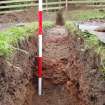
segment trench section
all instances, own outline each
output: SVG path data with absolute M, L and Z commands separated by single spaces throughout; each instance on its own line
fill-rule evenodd
M 43 87 L 43 96 L 39 97 L 37 94 L 37 82 L 36 78 L 37 74 L 37 63 L 35 57 L 37 57 L 36 52 L 37 54 L 37 46 L 35 46 L 37 42 L 35 38 L 31 37 L 25 40 L 18 43 L 19 47 L 19 49 L 23 49 L 17 51 L 7 60 L 5 60 L 2 56 L 0 59 L 0 66 L 1 64 L 0 73 L 0 88 L 1 86 L 0 93 L 0 105 L 54 105 L 105 105 L 105 96 L 104 92 L 105 88 L 105 82 L 103 73 L 100 72 L 99 69 L 101 65 L 100 62 L 100 56 L 95 53 L 94 50 L 90 49 L 84 49 L 84 42 L 83 38 L 77 36 L 72 34 L 63 26 L 55 26 L 55 27 L 48 29 L 44 30 L 43 45 L 43 80 L 44 78 Z M 32 78 L 35 77 L 34 79 Z

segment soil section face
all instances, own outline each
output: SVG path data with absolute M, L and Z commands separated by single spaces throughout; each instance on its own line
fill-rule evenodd
M 28 97 L 28 103 L 30 103 L 32 99 L 32 94 L 34 94 L 34 91 L 31 90 L 35 90 L 34 89 L 32 85 L 32 71 L 31 66 L 32 66 L 30 61 L 29 58 L 35 58 L 33 57 L 35 56 L 31 57 L 32 56 L 32 52 L 34 52 L 35 50 L 35 46 L 33 46 L 32 40 L 36 38 L 30 38 L 25 40 L 24 40 L 18 43 L 18 46 L 15 46 L 17 49 L 11 56 L 10 58 L 6 59 L 2 57 L 0 57 L 0 105 L 22 105 L 27 101 L 25 101 L 28 95 L 30 95 L 30 97 Z M 34 51 L 33 50 L 34 48 Z M 31 60 L 32 62 L 32 59 Z
M 65 69 L 67 65 L 69 54 L 69 48 L 68 33 L 67 29 L 64 28 L 66 27 L 57 26 L 48 30 L 45 30 L 43 41 L 44 44 L 43 49 L 43 72 L 44 82 L 43 91 L 44 89 L 43 96 L 41 97 L 37 96 L 37 94 L 35 94 L 33 100 L 33 104 L 31 105 L 70 105 L 71 102 L 70 95 L 69 95 L 67 90 L 64 85 L 67 82 L 68 78 L 65 73 Z
M 101 66 L 101 59 L 99 55 L 94 52 L 94 50 L 89 49 L 85 49 L 84 41 L 83 38 L 82 38 L 77 35 L 73 35 L 70 33 L 68 31 L 64 26 L 55 26 L 55 27 L 48 29 L 44 30 L 43 43 L 43 76 L 44 80 L 43 87 L 43 96 L 39 97 L 37 94 L 37 82 L 34 78 L 34 85 L 32 82 L 33 77 L 32 66 L 34 71 L 34 76 L 35 78 L 35 74 L 37 77 L 37 63 L 35 57 L 37 52 L 36 47 L 37 49 L 36 44 L 35 38 L 30 38 L 25 40 L 18 43 L 19 47 L 19 49 L 23 49 L 15 52 L 8 61 L 1 57 L 0 60 L 0 93 L 0 105 L 105 105 L 105 85 L 104 74 L 99 71 L 99 69 Z
M 56 27 L 46 30 L 45 30 L 43 42 L 43 66 L 44 86 L 44 92 L 42 97 L 40 97 L 35 94 L 33 98 L 33 105 L 45 105 L 43 104 L 50 105 L 104 105 L 105 101 L 105 94 L 102 92 L 105 88 L 104 89 L 105 81 L 101 79 L 103 78 L 104 74 L 99 71 L 100 66 L 101 66 L 100 62 L 101 60 L 100 56 L 95 53 L 94 50 L 88 49 L 84 49 L 84 42 L 83 38 L 70 34 L 65 27 L 61 26 L 56 26 Z

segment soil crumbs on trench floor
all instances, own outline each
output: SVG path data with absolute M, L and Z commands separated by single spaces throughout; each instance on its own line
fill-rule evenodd
M 70 105 L 71 100 L 68 92 L 64 85 L 66 82 L 68 78 L 65 76 L 64 69 L 65 69 L 67 65 L 67 61 L 69 53 L 69 44 L 67 38 L 68 40 L 68 32 L 65 28 L 60 26 L 57 26 L 49 30 L 45 30 L 43 42 L 44 47 L 43 52 L 43 68 L 44 82 L 45 80 L 43 90 L 44 90 L 43 94 L 40 98 L 36 93 L 33 99 L 33 104 L 31 105 Z

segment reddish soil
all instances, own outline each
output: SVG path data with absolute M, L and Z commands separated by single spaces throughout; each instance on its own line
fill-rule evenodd
M 84 40 L 81 38 L 74 35 L 69 34 L 67 30 L 62 26 L 57 26 L 55 27 L 45 31 L 43 43 L 44 43 L 43 55 L 44 59 L 43 64 L 44 86 L 44 92 L 42 97 L 38 97 L 35 92 L 35 94 L 33 97 L 33 105 L 45 105 L 43 104 L 50 105 L 104 105 L 105 103 L 105 94 L 101 91 L 104 91 L 105 81 L 101 79 L 104 78 L 104 75 L 100 72 L 99 71 L 100 65 L 101 67 L 100 60 L 100 56 L 95 53 L 94 50 L 88 49 L 84 50 Z
M 95 53 L 94 50 L 88 49 L 84 49 L 84 40 L 80 37 L 77 35 L 73 35 L 67 32 L 69 31 L 63 26 L 56 26 L 50 29 L 46 29 L 44 32 L 43 45 L 43 76 L 44 80 L 43 89 L 43 96 L 39 97 L 37 94 L 37 83 L 34 77 L 34 81 L 32 83 L 32 64 L 34 60 L 34 66 L 33 70 L 34 69 L 36 69 L 36 73 L 35 73 L 37 76 L 37 64 L 35 61 L 37 61 L 33 58 L 37 55 L 33 52 L 36 47 L 34 47 L 35 43 L 33 44 L 34 41 L 30 38 L 25 41 L 20 42 L 18 47 L 29 52 L 29 55 L 25 55 L 27 54 L 22 52 L 17 51 L 12 58 L 8 61 L 1 57 L 0 60 L 0 67 L 1 65 L 0 72 L 0 89 L 1 87 L 0 94 L 0 105 L 105 105 L 105 85 L 104 74 L 99 71 L 100 66 L 101 68 L 100 60 L 100 56 Z
M 31 105 L 45 105 L 43 104 L 50 105 L 104 105 L 105 101 L 105 94 L 102 93 L 103 89 L 104 91 L 105 82 L 103 78 L 104 78 L 104 75 L 98 70 L 101 65 L 100 64 L 100 56 L 95 53 L 94 50 L 88 49 L 84 50 L 84 41 L 82 38 L 69 34 L 67 30 L 62 26 L 57 26 L 53 28 L 45 31 L 43 43 L 44 43 L 43 55 L 44 59 L 43 64 L 44 86 L 44 90 L 43 95 L 42 97 L 37 96 L 36 92 L 33 97 L 33 104 Z

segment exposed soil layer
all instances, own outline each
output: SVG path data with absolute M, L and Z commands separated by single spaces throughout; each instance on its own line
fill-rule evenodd
M 34 76 L 35 78 L 35 74 L 37 77 L 37 65 L 36 60 L 33 58 L 37 55 L 35 53 L 37 48 L 33 46 L 35 45 L 35 40 L 31 40 L 34 38 L 30 38 L 24 41 L 20 42 L 19 43 L 19 48 L 24 50 L 22 50 L 16 51 L 9 61 L 7 62 L 2 56 L 0 59 L 0 92 L 0 105 L 105 105 L 105 85 L 104 74 L 103 74 L 99 71 L 100 65 L 101 67 L 100 60 L 100 56 L 95 53 L 94 50 L 88 49 L 84 49 L 84 40 L 80 37 L 67 32 L 69 31 L 63 26 L 56 26 L 50 29 L 46 29 L 44 32 L 43 43 L 43 76 L 44 80 L 43 89 L 43 96 L 39 97 L 37 94 L 37 83 L 34 77 L 34 79 L 33 83 L 32 80 L 32 64 L 34 60 L 34 67 L 33 69 L 36 69 Z
M 33 105 L 45 105 L 43 104 L 50 105 L 104 105 L 105 103 L 105 98 L 104 89 L 105 91 L 104 85 L 105 87 L 104 75 L 99 70 L 100 66 L 101 66 L 100 62 L 101 60 L 100 56 L 95 53 L 94 50 L 88 49 L 84 49 L 84 40 L 80 37 L 73 35 L 72 35 L 62 26 L 57 26 L 46 31 L 45 30 L 43 44 L 44 42 L 43 56 L 44 60 L 43 61 L 43 65 L 44 85 L 44 92 L 42 97 L 38 97 L 35 93 L 33 100 Z
M 35 38 L 32 39 L 30 38 L 24 41 L 19 42 L 18 45 L 19 46 L 15 46 L 17 49 L 10 58 L 6 59 L 2 57 L 0 57 L 0 105 L 23 105 L 25 100 L 28 95 L 30 95 L 29 99 L 28 97 L 28 102 L 30 98 L 32 99 L 31 97 L 33 93 L 33 92 L 30 91 L 31 86 L 32 76 L 31 63 L 29 59 L 33 55 L 35 55 L 31 53 L 34 52 L 35 50 L 34 45 L 33 47 L 33 43 L 35 45 L 32 40 Z M 34 48 L 34 51 L 33 50 Z

